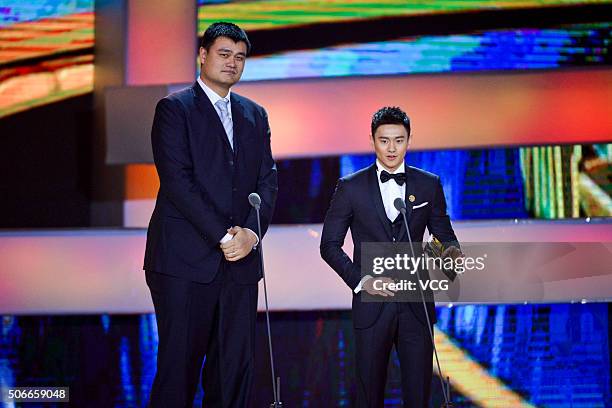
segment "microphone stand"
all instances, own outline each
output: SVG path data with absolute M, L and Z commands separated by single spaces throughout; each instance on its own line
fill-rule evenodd
M 434 339 L 433 334 L 432 327 L 423 290 L 420 285 L 421 279 L 418 268 L 415 268 L 416 273 L 419 284 L 417 284 L 421 297 L 423 307 L 427 322 L 427 324 L 435 358 L 439 375 L 440 382 L 445 401 L 441 408 L 452 408 L 453 406 L 450 400 L 450 379 L 448 378 L 446 385 L 442 374 Z M 410 232 L 407 220 L 407 211 L 405 203 L 401 198 L 397 198 L 396 201 L 401 201 L 401 206 L 396 205 L 396 208 L 401 212 L 408 237 L 412 256 L 415 260 L 416 257 Z
M 249 201 L 256 211 L 257 224 L 258 228 L 259 250 L 259 261 L 263 279 L 265 304 L 265 308 L 267 331 L 268 343 L 270 358 L 274 402 L 270 404 L 270 408 L 282 408 L 282 402 L 280 402 L 280 377 L 277 378 L 275 374 L 275 369 L 273 353 L 271 329 L 269 317 L 269 311 L 266 281 L 264 264 L 262 240 L 262 234 L 260 216 L 260 209 L 261 199 L 256 193 L 252 193 L 252 195 L 256 195 L 256 199 L 251 201 L 251 194 L 249 197 Z

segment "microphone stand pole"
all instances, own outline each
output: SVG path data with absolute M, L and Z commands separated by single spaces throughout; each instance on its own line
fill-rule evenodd
M 282 402 L 280 402 L 280 377 L 276 379 L 272 343 L 272 339 L 269 316 L 269 311 L 264 263 L 262 240 L 262 234 L 260 216 L 260 203 L 254 206 L 256 212 L 258 229 L 259 249 L 259 261 L 263 279 L 265 304 L 266 323 L 267 327 L 268 344 L 270 357 L 274 402 L 270 404 L 270 408 L 282 408 Z M 278 382 L 278 390 L 277 387 L 277 380 Z
M 427 322 L 427 324 L 435 358 L 439 375 L 440 382 L 445 401 L 441 408 L 450 408 L 453 406 L 450 402 L 450 379 L 446 386 L 443 378 L 436 348 L 432 328 L 431 322 L 427 307 L 424 293 L 420 285 L 421 280 L 418 268 L 415 268 L 418 281 L 417 287 L 418 287 L 421 297 L 423 307 Z M 416 257 L 411 236 L 408 225 L 406 212 L 407 212 L 405 204 L 402 199 L 402 208 L 399 209 L 402 215 L 408 238 L 413 259 L 416 259 Z

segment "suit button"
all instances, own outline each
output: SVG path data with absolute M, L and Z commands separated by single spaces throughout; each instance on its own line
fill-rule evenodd
M 235 192 L 237 191 L 237 188 L 233 187 L 235 188 L 232 188 L 232 191 Z
M 233 216 L 231 216 L 229 217 L 230 221 L 233 221 Z
M 233 166 L 234 165 L 234 161 L 232 160 L 230 160 L 229 163 L 230 166 Z

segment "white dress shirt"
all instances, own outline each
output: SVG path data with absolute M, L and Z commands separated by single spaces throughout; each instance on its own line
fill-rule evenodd
M 209 99 L 215 109 L 220 120 L 223 121 L 221 113 L 216 103 L 222 99 L 227 101 L 228 111 L 229 116 L 233 122 L 231 107 L 231 89 L 225 97 L 222 97 L 219 95 L 205 84 L 202 79 L 198 75 L 197 81 Z M 233 238 L 233 235 L 226 233 L 219 242 L 223 244 L 229 241 Z M 255 235 L 257 241 L 255 245 L 256 247 L 259 242 L 259 237 L 251 229 L 244 228 L 249 231 Z
M 394 204 L 395 199 L 399 197 L 400 198 L 405 199 L 406 184 L 400 186 L 393 178 L 384 183 L 380 179 L 380 174 L 384 168 L 377 158 L 376 163 L 377 170 L 376 171 L 380 193 L 387 217 L 392 223 L 400 213 L 395 207 Z M 360 292 L 364 283 L 373 277 L 370 275 L 365 275 L 354 290 L 355 294 Z M 403 163 L 394 171 L 388 173 L 393 174 L 405 172 L 405 164 Z
M 228 111 L 229 117 L 233 120 L 232 116 L 231 103 L 231 89 L 225 97 L 222 97 L 219 95 L 205 84 L 199 76 L 197 81 L 211 102 L 217 113 L 221 121 L 223 120 L 219 109 L 216 103 L 222 99 L 227 101 Z
M 377 169 L 377 179 L 383 203 L 387 217 L 392 223 L 400 213 L 395 207 L 394 202 L 396 198 L 400 198 L 405 199 L 406 183 L 400 186 L 393 178 L 384 183 L 380 179 L 381 170 L 385 170 L 381 163 L 377 159 L 376 163 Z M 403 163 L 394 171 L 388 173 L 393 174 L 405 172 L 405 164 Z

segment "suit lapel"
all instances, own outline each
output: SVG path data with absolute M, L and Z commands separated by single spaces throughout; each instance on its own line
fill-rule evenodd
M 242 144 L 241 136 L 241 132 L 244 128 L 245 115 L 244 108 L 239 100 L 233 92 L 231 95 L 231 105 L 233 128 L 233 136 L 234 154 L 237 155 L 239 151 Z
M 210 127 L 217 136 L 221 138 L 223 143 L 232 151 L 232 148 L 230 144 L 226 133 L 220 118 L 210 100 L 197 81 L 196 81 L 192 87 L 194 92 L 195 104 L 198 110 L 205 118 L 204 122 Z M 233 104 L 234 100 L 232 97 L 232 116 L 234 112 Z M 236 134 L 235 127 L 234 129 L 234 134 Z
M 412 206 L 415 204 L 409 200 L 410 196 L 416 197 L 416 187 L 414 179 L 414 175 L 409 166 L 405 165 L 406 181 L 405 195 L 404 199 L 407 209 L 407 213 L 409 216 L 408 221 L 409 227 L 412 219 Z M 401 241 L 406 233 L 406 229 L 404 223 L 402 222 L 399 235 L 399 240 Z
M 390 224 L 385 211 L 379 186 L 377 178 L 376 163 L 370 166 L 368 172 L 368 176 L 369 194 L 373 202 L 375 209 L 380 221 L 383 226 L 388 237 L 390 241 L 393 239 L 393 235 Z

